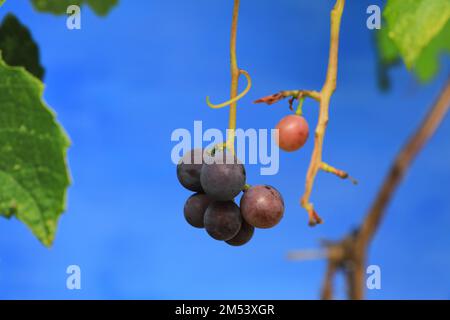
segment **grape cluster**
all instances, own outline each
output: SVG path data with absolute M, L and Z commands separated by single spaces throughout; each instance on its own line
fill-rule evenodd
M 224 150 L 216 150 L 210 155 L 206 155 L 203 149 L 194 149 L 185 154 L 177 166 L 177 177 L 182 186 L 195 193 L 189 197 L 184 206 L 184 215 L 187 222 L 195 228 L 205 228 L 208 234 L 216 240 L 223 241 L 233 246 L 242 246 L 251 240 L 255 228 L 271 228 L 278 224 L 284 214 L 284 202 L 280 193 L 272 186 L 260 185 L 246 188 L 246 173 L 244 165 L 231 152 Z M 241 196 L 240 207 L 233 201 L 241 192 L 245 193 Z

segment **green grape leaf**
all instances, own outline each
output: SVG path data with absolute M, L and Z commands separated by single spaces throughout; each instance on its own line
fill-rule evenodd
M 389 88 L 388 69 L 395 66 L 401 58 L 409 70 L 413 71 L 419 80 L 424 83 L 430 81 L 438 73 L 440 65 L 439 61 L 441 53 L 450 53 L 450 0 L 388 0 L 383 13 L 385 19 L 382 29 L 378 31 L 376 35 L 378 58 L 378 81 L 381 89 Z
M 96 14 L 100 16 L 105 16 L 109 13 L 112 8 L 118 4 L 118 0 L 31 0 L 34 7 L 37 11 L 51 13 L 57 15 L 62 15 L 66 14 L 67 8 L 71 5 L 76 5 L 81 6 L 85 4 L 89 5 Z
M 6 0 L 0 0 L 0 6 L 2 6 Z
M 6 63 L 11 66 L 22 66 L 29 72 L 38 78 L 42 80 L 44 75 L 44 69 L 40 63 L 39 49 L 27 27 L 21 24 L 19 20 L 12 14 L 8 14 L 3 20 L 0 26 L 0 50 L 2 53 L 3 58 Z
M 379 88 L 383 91 L 388 91 L 391 87 L 391 83 L 389 75 L 389 69 L 398 64 L 400 60 L 400 54 L 395 44 L 389 37 L 387 28 L 382 28 L 375 33 L 375 38 L 377 46 L 378 59 L 377 64 L 377 72 L 378 84 Z
M 66 159 L 66 155 L 70 142 L 62 127 L 57 123 L 55 114 L 49 109 L 43 101 L 43 84 L 22 67 L 8 66 L 0 57 L 0 215 L 8 218 L 15 217 L 28 226 L 36 237 L 46 246 L 51 246 L 54 240 L 58 219 L 65 209 L 66 191 L 70 181 Z
M 391 64 L 398 60 L 400 54 L 397 47 L 393 41 L 388 34 L 388 28 L 382 28 L 376 32 L 376 40 L 378 47 L 379 58 L 382 62 L 387 65 Z
M 421 82 L 425 83 L 431 80 L 436 75 L 439 70 L 440 65 L 439 58 L 441 53 L 450 53 L 450 20 L 443 29 L 429 44 L 422 52 L 415 62 L 413 69 L 416 74 Z
M 404 60 L 407 67 L 411 69 L 422 52 L 444 27 L 450 18 L 450 0 L 388 0 L 387 4 L 384 10 L 384 17 L 387 23 L 388 35 L 396 45 Z

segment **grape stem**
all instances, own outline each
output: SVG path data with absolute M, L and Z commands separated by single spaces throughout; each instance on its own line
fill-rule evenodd
M 358 181 L 351 177 L 348 173 L 344 171 L 333 167 L 322 161 L 320 169 L 325 172 L 333 174 L 342 179 L 346 179 L 350 180 L 354 185 L 358 184 Z
M 282 100 L 286 98 L 292 98 L 289 103 L 292 103 L 295 99 L 308 98 L 312 98 L 313 100 L 320 101 L 320 92 L 308 90 L 284 90 L 286 91 L 281 91 L 275 94 L 270 95 L 259 99 L 254 101 L 254 103 L 258 104 L 259 103 L 267 103 L 265 104 L 271 105 Z
M 240 0 L 234 0 L 231 32 L 230 49 L 231 71 L 231 92 L 229 101 L 219 104 L 212 104 L 207 96 L 207 103 L 209 107 L 216 109 L 222 108 L 230 105 L 229 118 L 229 122 L 227 136 L 227 140 L 224 147 L 233 152 L 234 151 L 237 109 L 237 102 L 245 96 L 249 91 L 251 89 L 252 83 L 250 75 L 245 70 L 239 69 L 237 61 L 236 46 L 237 31 Z M 246 88 L 242 93 L 238 95 L 238 87 L 240 74 L 246 77 L 248 83 Z
M 309 225 L 313 226 L 322 223 L 322 220 L 315 210 L 313 205 L 310 200 L 317 174 L 320 170 L 334 174 L 343 179 L 348 179 L 356 184 L 356 180 L 352 178 L 345 172 L 335 168 L 323 162 L 322 157 L 324 139 L 329 118 L 329 107 L 331 98 L 336 89 L 338 65 L 339 38 L 340 32 L 341 20 L 345 4 L 345 0 L 337 0 L 331 12 L 331 29 L 330 40 L 329 59 L 325 82 L 320 92 L 308 90 L 287 90 L 256 100 L 255 103 L 265 103 L 270 105 L 279 101 L 285 98 L 290 98 L 289 104 L 292 110 L 292 104 L 295 99 L 301 101 L 305 98 L 311 98 L 319 103 L 319 116 L 317 125 L 315 131 L 314 148 L 306 176 L 305 190 L 300 202 L 302 207 L 308 212 L 309 218 Z M 301 114 L 301 106 L 297 111 Z
M 331 98 L 336 89 L 338 62 L 339 39 L 341 20 L 345 4 L 345 0 L 337 0 L 335 5 L 331 13 L 331 30 L 330 43 L 329 60 L 326 79 L 320 94 L 320 106 L 318 123 L 315 132 L 315 143 L 313 153 L 307 173 L 305 191 L 301 199 L 301 204 L 307 211 L 309 215 L 309 225 L 315 225 L 321 222 L 321 218 L 317 219 L 318 216 L 314 209 L 313 205 L 310 200 L 310 198 L 318 171 L 324 168 L 322 157 L 324 138 L 329 118 L 329 107 Z
M 231 30 L 230 49 L 231 71 L 231 99 L 236 98 L 238 91 L 238 87 L 240 72 L 240 70 L 238 66 L 236 50 L 236 44 L 238 21 L 240 2 L 240 0 L 234 0 L 234 4 Z M 237 102 L 234 102 L 230 104 L 228 132 L 227 143 L 226 141 L 227 146 L 230 150 L 234 151 L 235 134 L 236 126 Z
M 302 98 L 299 98 L 299 103 L 297 109 L 295 113 L 296 115 L 301 116 L 303 115 L 303 107 L 304 97 L 300 97 Z

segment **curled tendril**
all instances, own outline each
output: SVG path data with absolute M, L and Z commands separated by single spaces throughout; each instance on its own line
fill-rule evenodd
M 247 80 L 247 86 L 243 92 L 234 98 L 220 104 L 212 104 L 210 101 L 209 95 L 206 99 L 207 104 L 210 108 L 217 109 L 225 107 L 230 105 L 238 101 L 244 97 L 249 91 L 251 89 L 252 83 L 250 75 L 244 70 L 239 70 L 239 74 L 241 74 L 245 76 Z

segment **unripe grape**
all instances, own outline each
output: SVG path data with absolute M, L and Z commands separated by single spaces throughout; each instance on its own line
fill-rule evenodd
M 271 228 L 278 224 L 282 218 L 284 213 L 284 202 L 280 193 L 274 187 L 263 185 L 254 186 L 245 191 L 244 195 L 242 196 L 240 204 L 241 208 L 241 213 L 244 219 L 251 225 L 258 228 Z
M 302 116 L 296 115 L 289 115 L 285 117 L 277 124 L 276 129 L 278 129 L 278 144 L 280 148 L 285 151 L 290 152 L 295 151 L 301 148 L 306 142 L 309 136 L 309 127 L 307 121 Z

